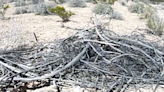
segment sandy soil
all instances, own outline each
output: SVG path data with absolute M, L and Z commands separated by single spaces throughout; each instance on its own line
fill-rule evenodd
M 91 25 L 91 20 L 94 16 L 95 15 L 92 11 L 95 5 L 90 3 L 87 3 L 87 7 L 83 8 L 74 8 L 70 7 L 69 8 L 67 4 L 63 4 L 60 6 L 64 6 L 67 10 L 70 10 L 76 14 L 69 19 L 72 21 L 65 23 L 60 22 L 63 21 L 57 16 L 51 15 L 47 16 L 43 16 L 32 14 L 34 13 L 28 14 L 13 15 L 15 8 L 13 3 L 11 3 L 9 8 L 6 13 L 6 18 L 11 18 L 1 21 L 0 22 L 0 43 L 4 45 L 0 45 L 0 49 L 1 49 L 7 46 L 11 46 L 15 47 L 22 44 L 28 44 L 32 45 L 37 43 L 34 37 L 34 33 L 35 33 L 40 43 L 43 42 L 49 42 L 53 41 L 57 39 L 62 39 L 70 36 L 76 32 L 78 30 L 72 30 L 75 29 L 81 29 L 86 28 Z M 129 12 L 126 6 L 119 5 L 121 4 L 117 2 L 112 6 L 114 10 L 119 11 L 122 15 L 124 18 L 124 20 L 111 20 L 109 26 L 110 30 L 112 30 L 117 33 L 121 35 L 127 35 L 129 34 L 137 28 L 143 29 L 147 29 L 145 20 L 143 20 L 139 19 L 138 14 L 133 13 Z M 108 21 L 110 17 L 103 17 L 103 21 L 104 23 Z M 70 28 L 64 28 L 61 26 L 65 26 Z M 154 39 L 154 37 L 150 37 L 148 38 Z M 100 14 L 96 16 L 100 17 Z
M 34 33 L 35 33 L 40 43 L 41 42 L 48 42 L 53 41 L 56 39 L 60 39 L 65 38 L 75 33 L 78 30 L 71 30 L 74 29 L 82 29 L 87 27 L 88 26 L 91 19 L 94 15 L 94 12 L 93 14 L 92 10 L 95 5 L 90 3 L 87 3 L 87 7 L 83 8 L 72 8 L 67 6 L 67 4 L 60 5 L 66 7 L 67 10 L 69 10 L 73 11 L 76 15 L 72 16 L 70 20 L 72 21 L 66 23 L 62 23 L 60 18 L 57 16 L 52 15 L 46 16 L 42 16 L 36 15 L 32 13 L 31 14 L 27 14 L 13 15 L 13 13 L 15 9 L 15 7 L 13 7 L 13 4 L 10 4 L 10 8 L 8 10 L 6 14 L 6 18 L 11 18 L 8 20 L 4 20 L 0 22 L 0 35 L 1 33 L 0 39 L 1 37 L 0 43 L 4 45 L 2 46 L 1 44 L 0 48 L 3 48 L 9 45 L 14 46 L 16 46 L 20 44 L 34 44 L 36 43 L 33 32 Z M 142 28 L 146 28 L 145 23 L 145 21 L 140 20 L 137 14 L 131 13 L 128 11 L 127 7 L 123 6 L 116 2 L 113 7 L 114 9 L 118 11 L 123 15 L 124 19 L 125 20 L 112 20 L 110 24 L 110 29 L 119 34 L 124 35 L 129 34 L 137 27 Z M 103 19 L 104 21 L 108 21 L 109 18 L 108 17 L 104 17 Z M 71 28 L 73 29 L 70 29 L 62 28 L 63 25 Z

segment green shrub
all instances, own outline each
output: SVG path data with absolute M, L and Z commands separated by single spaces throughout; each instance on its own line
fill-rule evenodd
M 70 0 L 69 2 L 69 6 L 72 7 L 86 7 L 86 2 L 83 0 Z
M 164 19 L 159 18 L 157 15 L 153 15 L 147 19 L 147 25 L 150 29 L 154 30 L 157 35 L 161 36 L 163 34 L 164 30 Z
M 5 16 L 4 16 L 6 12 L 6 11 L 9 7 L 9 5 L 6 5 L 2 4 L 1 9 L 2 7 L 2 11 L 0 11 L 0 17 L 1 19 L 5 19 Z
M 9 5 L 4 5 L 3 8 L 4 12 L 5 11 L 9 8 Z
M 138 3 L 130 5 L 128 8 L 129 11 L 133 13 L 138 13 L 139 14 L 144 12 L 144 4 L 139 2 Z
M 113 11 L 110 15 L 110 18 L 113 19 L 119 20 L 123 20 L 124 18 L 121 13 L 117 11 Z
M 64 7 L 57 6 L 56 8 L 52 8 L 49 10 L 53 13 L 57 14 L 63 21 L 64 22 L 70 21 L 69 20 L 69 19 L 72 15 L 76 15 L 74 13 L 70 11 L 66 11 Z
M 100 4 L 102 3 L 98 4 L 94 7 L 93 12 L 97 14 L 110 14 L 114 11 L 113 10 L 110 4 Z
M 39 3 L 41 4 L 36 4 L 38 5 L 34 6 L 34 13 L 38 15 L 51 15 L 52 13 L 50 11 L 51 7 L 52 8 L 57 6 L 54 4 L 49 4 Z

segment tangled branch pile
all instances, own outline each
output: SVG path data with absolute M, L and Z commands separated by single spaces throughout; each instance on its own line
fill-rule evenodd
M 163 74 L 163 55 L 164 57 L 163 47 L 158 45 L 157 43 L 148 41 L 139 35 L 133 34 L 129 36 L 120 36 L 109 30 L 103 28 L 102 25 L 97 25 L 92 27 L 78 32 L 74 35 L 70 37 L 59 42 L 58 44 L 52 43 L 41 45 L 31 48 L 13 50 L 9 51 L 4 51 L 0 53 L 0 83 L 1 87 L 8 85 L 15 85 L 15 89 L 20 87 L 20 83 L 24 83 L 26 85 L 31 82 L 38 81 L 44 81 L 47 79 L 56 81 L 57 84 L 68 85 L 79 85 L 83 87 L 89 87 L 99 89 L 105 89 L 109 92 L 114 89 L 120 92 L 123 92 L 129 85 L 133 84 L 144 83 L 148 84 L 152 83 L 157 84 L 156 88 L 160 84 L 164 84 Z

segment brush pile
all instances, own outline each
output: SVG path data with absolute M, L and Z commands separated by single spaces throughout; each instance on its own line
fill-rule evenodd
M 18 91 L 22 86 L 26 86 L 26 88 L 30 88 L 28 86 L 31 82 L 41 82 L 37 86 L 42 85 L 47 81 L 51 83 L 52 79 L 59 86 L 63 85 L 66 86 L 73 85 L 77 85 L 88 88 L 104 89 L 109 92 L 113 90 L 117 90 L 119 92 L 125 91 L 127 87 L 133 84 L 137 84 L 141 83 L 146 84 L 157 84 L 156 89 L 159 84 L 164 84 L 163 72 L 164 62 L 164 51 L 163 47 L 154 42 L 150 42 L 140 35 L 134 32 L 129 36 L 120 36 L 109 30 L 104 28 L 100 25 L 96 24 L 96 25 L 87 29 L 79 31 L 74 35 L 68 38 L 58 42 L 44 44 L 40 45 L 30 48 L 26 48 L 16 49 L 8 51 L 0 51 L 0 79 L 1 91 L 7 87 L 11 86 Z M 33 88 L 37 84 L 33 83 Z

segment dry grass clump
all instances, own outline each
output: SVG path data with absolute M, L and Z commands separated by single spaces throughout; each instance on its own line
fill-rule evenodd
M 13 13 L 16 14 L 21 14 L 30 13 L 34 13 L 38 15 L 51 15 L 52 13 L 50 11 L 51 8 L 56 7 L 56 4 L 48 4 L 44 3 L 41 3 L 37 4 L 29 6 L 25 6 L 16 8 L 15 12 Z
M 162 8 L 160 9 L 164 10 L 164 5 L 160 7 Z
M 125 0 L 119 0 L 119 3 L 123 6 L 127 6 L 127 1 Z
M 151 29 L 155 31 L 155 32 L 158 36 L 162 36 L 164 31 L 164 19 L 159 18 L 157 15 L 153 15 L 147 19 L 147 26 Z
M 15 7 L 23 6 L 27 5 L 26 4 L 25 0 L 16 0 L 15 3 Z
M 33 4 L 37 4 L 45 1 L 43 0 L 31 0 Z
M 101 4 L 98 4 L 94 7 L 93 12 L 97 14 L 110 14 L 114 11 L 113 10 L 110 4 L 105 4 L 99 3 Z
M 65 3 L 69 0 L 58 0 L 59 3 Z
M 31 4 L 36 4 L 43 3 L 45 1 L 43 0 L 16 0 L 15 3 L 15 7 L 25 6 Z
M 131 4 L 128 8 L 129 11 L 133 13 L 138 13 L 139 14 L 144 12 L 144 3 L 138 2 L 134 4 Z
M 111 19 L 122 20 L 124 19 L 121 13 L 117 11 L 114 11 L 111 6 L 110 4 L 105 4 L 99 3 L 101 4 L 98 4 L 94 7 L 93 12 L 97 14 L 105 14 L 109 15 Z
M 34 13 L 38 15 L 51 15 L 52 13 L 50 11 L 51 8 L 56 7 L 56 4 L 49 4 L 39 3 L 41 4 L 36 4 L 38 5 L 34 6 Z
M 69 2 L 69 6 L 72 7 L 86 7 L 86 2 L 83 0 L 70 0 Z
M 111 4 L 115 4 L 113 3 L 117 0 L 94 0 L 97 1 L 98 3 L 102 3 Z
M 135 2 L 142 2 L 147 4 L 150 3 L 150 0 L 132 0 Z
M 6 0 L 10 3 L 11 3 L 15 1 L 16 0 Z
M 155 34 L 159 36 L 162 36 L 164 31 L 164 19 L 163 19 L 157 16 L 159 15 L 156 15 L 157 11 L 156 12 L 156 8 L 152 7 L 151 5 L 147 5 L 144 9 L 143 13 L 141 13 L 140 18 L 143 19 L 147 19 L 147 26 L 154 31 Z
M 16 9 L 14 13 L 15 14 L 22 14 L 29 13 L 33 13 L 33 11 L 29 8 L 31 7 L 20 7 L 16 8 Z
M 124 20 L 124 18 L 121 13 L 117 11 L 113 11 L 110 15 L 110 18 L 113 19 L 120 20 Z
M 150 5 L 147 5 L 144 9 L 144 11 L 140 16 L 141 19 L 147 19 L 153 15 L 154 13 L 155 15 L 156 9 Z
M 84 0 L 87 2 L 93 2 L 95 0 Z

